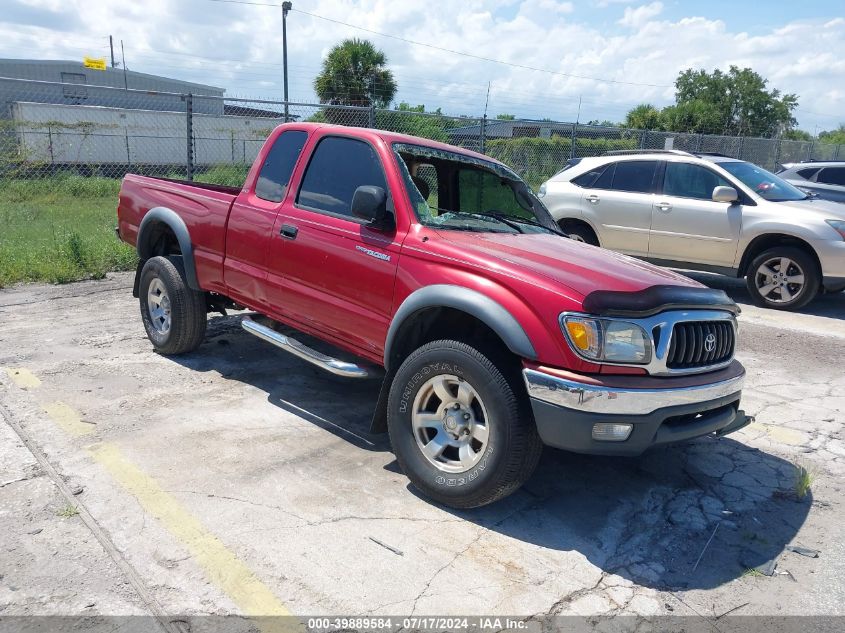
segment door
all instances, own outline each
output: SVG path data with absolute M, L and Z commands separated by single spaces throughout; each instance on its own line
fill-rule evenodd
M 601 245 L 606 248 L 638 256 L 647 256 L 654 198 L 654 184 L 658 161 L 640 160 L 626 160 L 609 164 L 589 189 L 583 194 L 581 205 L 585 215 L 599 230 Z
M 718 186 L 738 187 L 703 165 L 667 160 L 661 195 L 656 198 L 651 226 L 649 257 L 655 259 L 706 264 L 723 267 L 733 267 L 742 221 L 742 206 L 739 202 L 732 204 L 712 201 L 712 190 Z
M 226 256 L 224 262 L 224 281 L 230 296 L 249 305 L 266 306 L 268 298 L 266 293 L 267 255 L 273 235 L 273 228 L 293 170 L 307 138 L 307 132 L 300 130 L 288 130 L 278 136 L 264 157 L 254 190 L 244 190 L 237 197 L 230 212 L 226 230 Z
M 269 290 L 274 296 L 270 299 L 290 318 L 306 326 L 376 355 L 382 354 L 392 309 L 394 280 L 401 243 L 395 230 L 383 232 L 367 227 L 365 222 L 351 216 L 351 205 L 354 192 L 359 186 L 372 185 L 384 188 L 388 193 L 388 209 L 392 208 L 392 201 L 381 161 L 374 147 L 365 141 L 349 137 L 329 135 L 318 140 L 301 180 L 296 196 L 288 196 L 277 219 L 269 255 Z

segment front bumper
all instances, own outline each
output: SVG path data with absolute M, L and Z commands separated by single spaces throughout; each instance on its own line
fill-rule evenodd
M 825 288 L 838 282 L 845 280 L 845 240 L 818 240 L 813 242 L 813 247 L 819 259 L 824 279 Z
M 653 446 L 681 441 L 715 432 L 721 436 L 747 425 L 749 420 L 739 406 L 745 371 L 736 361 L 729 369 L 680 381 L 673 379 L 622 377 L 611 383 L 607 378 L 600 381 L 561 372 L 557 375 L 534 368 L 524 368 L 523 373 L 539 434 L 543 442 L 549 446 L 582 453 L 637 456 Z M 593 428 L 596 423 L 632 424 L 630 435 L 622 442 L 593 439 Z M 700 382 L 710 377 L 710 382 Z

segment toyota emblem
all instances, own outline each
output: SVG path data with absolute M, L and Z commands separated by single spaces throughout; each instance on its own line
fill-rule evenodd
M 707 352 L 713 352 L 716 347 L 716 337 L 713 333 L 709 333 L 706 337 L 704 341 L 704 347 Z

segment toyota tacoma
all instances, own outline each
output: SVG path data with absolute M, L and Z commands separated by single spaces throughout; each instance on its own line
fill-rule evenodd
M 372 432 L 387 432 L 400 467 L 418 489 L 439 503 L 462 508 L 484 505 L 508 495 L 524 483 L 537 465 L 543 445 L 584 453 L 635 456 L 649 448 L 708 434 L 723 435 L 748 424 L 739 406 L 745 369 L 735 360 L 737 307 L 728 297 L 669 270 L 564 237 L 543 204 L 511 169 L 487 156 L 434 141 L 375 130 L 310 123 L 288 123 L 275 128 L 260 151 L 241 189 L 129 174 L 121 184 L 117 235 L 137 248 L 139 262 L 134 287 L 146 333 L 159 354 L 187 354 L 202 344 L 209 312 L 248 309 L 239 319 L 244 330 L 333 374 L 352 379 L 378 378 L 383 382 L 372 420 Z

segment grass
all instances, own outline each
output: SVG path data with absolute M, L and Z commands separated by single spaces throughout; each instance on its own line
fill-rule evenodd
M 68 504 L 63 507 L 57 512 L 57 516 L 65 518 L 70 518 L 78 515 L 79 513 L 78 509 L 75 505 Z
M 0 181 L 0 288 L 21 282 L 44 282 L 61 283 L 92 278 L 101 278 L 109 271 L 134 269 L 136 262 L 134 249 L 116 239 L 114 231 L 120 181 L 116 179 L 70 175 L 59 175 L 40 179 L 9 179 Z

